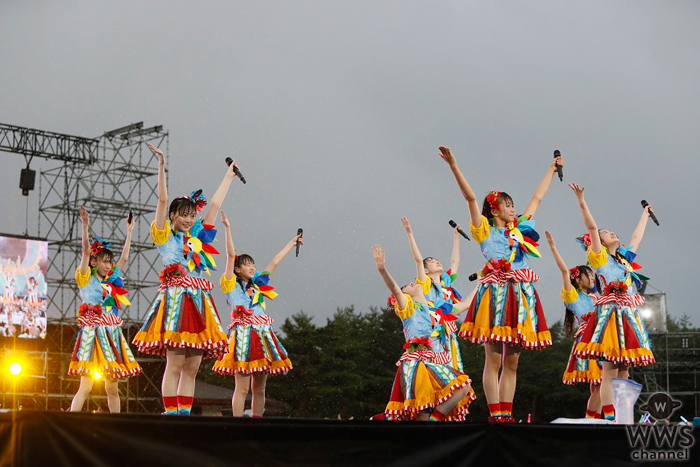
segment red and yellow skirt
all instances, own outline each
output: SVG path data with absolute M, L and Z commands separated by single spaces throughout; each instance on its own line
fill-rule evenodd
M 76 342 L 69 367 L 68 374 L 81 376 L 94 374 L 96 370 L 105 377 L 112 380 L 131 377 L 139 374 L 142 369 L 135 359 L 124 336 L 121 328 L 122 320 L 112 313 L 105 313 L 99 314 L 91 312 L 86 315 L 82 315 L 79 319 L 81 326 L 77 336 Z
M 537 292 L 533 283 L 540 278 L 529 269 L 510 271 L 506 274 L 496 274 L 492 273 L 480 278 L 478 291 L 471 304 L 459 333 L 459 336 L 474 343 L 503 343 L 520 346 L 526 349 L 539 350 L 552 345 L 551 336 Z
M 203 358 L 214 358 L 228 351 L 228 340 L 222 329 L 221 322 L 210 292 L 213 286 L 210 282 L 203 279 L 198 279 L 209 284 L 209 288 L 198 288 L 193 286 L 171 285 L 166 287 L 161 286 L 157 297 L 150 309 L 145 322 L 133 341 L 138 348 L 140 352 L 157 355 L 165 355 L 167 347 L 199 349 L 204 351 Z
M 230 327 L 229 350 L 226 354 L 219 356 L 212 370 L 224 375 L 263 373 L 271 375 L 285 374 L 293 368 L 286 350 L 276 336 L 272 327 L 273 319 L 267 315 L 253 315 L 234 320 Z
M 613 293 L 599 298 L 596 304 L 596 314 L 589 319 L 587 326 L 575 348 L 574 353 L 579 358 L 595 358 L 628 366 L 642 366 L 653 364 L 655 360 L 650 344 L 646 329 L 636 307 L 643 303 L 643 296 Z
M 393 386 L 390 400 L 385 410 L 386 420 L 414 420 L 421 411 L 433 408 L 449 399 L 457 390 L 471 385 L 471 380 L 468 375 L 458 371 L 448 364 L 431 363 L 434 356 L 432 351 L 405 352 L 398 364 L 398 368 Z M 445 417 L 445 421 L 463 421 L 469 412 L 468 407 L 476 397 L 471 386 L 468 395 L 461 400 Z

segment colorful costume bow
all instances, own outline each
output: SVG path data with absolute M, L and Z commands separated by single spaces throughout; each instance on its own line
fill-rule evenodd
M 207 201 L 202 194 L 203 192 L 201 188 L 192 192 L 190 196 L 185 196 L 181 198 L 187 199 L 191 201 L 195 204 L 197 213 L 201 212 L 206 205 L 207 205 Z
M 91 257 L 110 247 L 111 246 L 111 242 L 104 242 L 98 237 L 94 236 L 93 238 L 93 242 L 91 245 Z
M 274 287 L 268 285 L 270 272 L 266 271 L 261 272 L 257 271 L 246 287 L 246 291 L 251 299 L 251 307 L 257 304 L 259 304 L 265 311 L 266 307 L 264 299 L 265 298 L 272 300 L 279 294 L 273 291 Z
M 517 240 L 517 248 L 513 249 L 509 261 L 517 261 L 522 259 L 527 256 L 542 257 L 536 247 L 540 245 L 537 242 L 541 236 L 534 230 L 535 225 L 535 221 L 525 216 L 520 216 L 514 220 L 514 222 L 508 224 L 508 228 L 503 232 L 508 240 L 512 249 Z
M 103 305 L 109 312 L 113 306 L 114 307 L 121 311 L 122 305 L 131 305 L 130 301 L 124 296 L 129 292 L 123 288 L 124 284 L 122 280 L 119 276 L 119 269 L 114 267 L 113 267 L 109 276 L 101 283 L 103 291 Z
M 192 252 L 192 257 L 188 259 L 187 265 L 190 271 L 196 270 L 204 272 L 211 276 L 210 270 L 216 270 L 216 264 L 211 254 L 219 253 L 211 244 L 216 235 L 216 231 L 213 225 L 203 224 L 200 222 L 196 222 L 183 238 L 183 256 L 187 259 L 190 252 Z

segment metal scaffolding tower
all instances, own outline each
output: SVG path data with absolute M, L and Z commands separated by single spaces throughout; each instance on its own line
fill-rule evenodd
M 48 313 L 57 335 L 50 335 L 40 377 L 45 379 L 45 388 L 35 393 L 47 409 L 51 399 L 65 401 L 67 395 L 75 393 L 77 378 L 66 377 L 65 367 L 69 360 L 77 322 L 76 318 L 80 300 L 74 277 L 82 253 L 79 208 L 85 205 L 90 215 L 89 233 L 112 243 L 112 249 L 118 259 L 126 234 L 126 219 L 130 210 L 137 220 L 132 236 L 129 260 L 122 274 L 132 304 L 121 311 L 120 316 L 125 322 L 125 334 L 131 334 L 143 320 L 158 287 L 159 256 L 150 238 L 149 227 L 157 202 L 158 159 L 145 144 L 150 143 L 168 152 L 169 134 L 161 125 L 143 129 L 143 121 L 107 132 L 97 138 L 85 138 L 4 124 L 0 124 L 0 150 L 24 155 L 28 167 L 34 157 L 63 162 L 57 166 L 41 171 L 39 181 L 38 236 L 48 239 L 49 259 L 47 277 L 49 305 Z M 142 375 L 139 381 L 122 385 L 120 390 L 127 399 L 126 410 L 130 409 L 129 400 L 135 400 L 134 410 L 146 410 L 144 403 L 159 399 L 158 383 Z M 147 359 L 150 366 L 162 364 L 161 359 Z

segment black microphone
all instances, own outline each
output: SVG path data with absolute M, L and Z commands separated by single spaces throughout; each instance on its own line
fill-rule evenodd
M 470 239 L 466 234 L 461 228 L 457 228 L 457 231 L 465 238 L 470 241 Z M 452 219 L 451 221 L 450 219 L 449 224 L 453 229 L 457 227 L 457 225 Z
M 559 165 L 557 165 L 557 173 L 559 177 L 560 181 L 563 181 L 563 167 Z M 556 158 L 561 156 L 561 154 L 559 150 L 554 150 L 554 156 L 555 160 Z
M 133 219 L 133 213 L 130 209 L 127 220 L 128 225 L 129 223 L 130 225 Z
M 296 246 L 296 257 L 298 257 L 300 248 L 300 244 L 299 241 L 297 241 Z M 301 228 L 299 228 L 297 232 L 297 236 L 301 235 L 303 239 L 303 229 Z
M 477 273 L 473 273 L 468 277 L 469 281 L 473 281 L 477 280 L 478 276 L 478 274 Z
M 239 169 L 238 169 L 235 165 L 233 170 L 235 175 L 240 179 L 242 183 L 246 184 L 246 181 Z M 233 162 L 233 160 L 229 157 L 228 156 L 225 160 L 227 165 L 230 166 Z
M 648 212 L 649 212 L 650 217 L 654 223 L 658 226 L 659 226 L 659 223 L 653 211 L 649 210 Z M 642 200 L 641 203 L 642 207 L 646 210 L 646 209 L 649 205 L 646 200 Z

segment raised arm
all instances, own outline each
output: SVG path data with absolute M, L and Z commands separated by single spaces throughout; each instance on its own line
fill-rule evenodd
M 406 217 L 403 217 L 401 220 L 405 230 L 408 237 L 409 243 L 416 265 L 416 277 L 420 282 L 424 282 L 426 278 L 425 269 L 422 257 L 417 245 L 415 239 L 413 235 L 412 229 Z
M 270 262 L 264 270 L 272 273 L 280 263 L 297 243 L 304 245 L 303 238 L 302 239 L 303 234 L 298 234 L 289 242 L 285 246 Z
M 222 225 L 224 225 L 226 240 L 226 245 L 227 261 L 224 276 L 228 279 L 232 278 L 234 273 L 235 257 L 235 249 L 230 227 L 230 223 L 228 219 L 223 210 L 222 209 L 221 214 Z
M 601 253 L 601 242 L 597 225 L 584 199 L 584 193 L 585 187 L 581 187 L 574 183 L 568 185 L 574 192 L 576 197 L 583 217 L 584 223 L 590 235 L 592 250 L 596 253 Z
M 126 220 L 127 226 L 127 232 L 122 251 L 121 255 L 115 266 L 121 270 L 127 262 L 129 257 L 130 247 L 133 229 L 135 225 L 136 219 L 134 216 L 129 224 L 128 216 Z
M 452 253 L 451 258 L 450 270 L 452 274 L 457 274 L 460 262 L 460 239 L 461 235 L 457 230 L 461 228 L 458 224 L 454 229 L 454 236 Z
M 545 231 L 545 234 L 554 258 L 556 263 L 560 270 L 562 277 L 563 286 L 566 291 L 571 291 L 572 285 L 570 278 L 569 271 L 566 264 L 556 248 L 555 242 L 549 231 Z
M 554 175 L 557 171 L 557 166 L 564 166 L 563 156 L 559 156 L 554 158 L 541 182 L 540 182 L 535 191 L 531 200 L 523 214 L 526 216 L 533 216 L 543 199 L 548 190 Z
M 167 185 L 165 173 L 165 166 L 164 155 L 162 151 L 148 142 L 148 147 L 157 155 L 158 159 L 158 202 L 156 207 L 155 224 L 157 229 L 161 230 L 165 227 L 165 223 L 168 218 L 168 200 Z
M 466 179 L 457 165 L 455 157 L 452 154 L 450 149 L 441 145 L 439 148 L 441 157 L 447 162 L 464 197 L 467 202 L 470 215 L 471 222 L 473 226 L 477 227 L 481 225 L 481 214 L 476 196 Z
M 235 176 L 234 167 L 238 168 L 234 160 L 227 168 L 225 175 L 220 185 L 212 197 L 210 204 L 203 220 L 203 224 L 214 224 L 218 213 L 224 200 L 228 190 Z
M 407 301 L 402 291 L 391 275 L 390 275 L 385 266 L 385 253 L 380 245 L 375 245 L 372 249 L 375 262 L 377 268 L 391 294 L 393 294 L 396 299 L 396 304 L 399 309 L 405 309 Z
M 636 253 L 640 243 L 641 243 L 650 214 L 653 210 L 651 206 L 647 205 L 644 210 L 640 219 L 634 231 L 629 245 L 632 245 L 631 251 Z
M 82 254 L 79 269 L 81 274 L 84 275 L 88 272 L 89 268 L 89 263 L 91 251 L 90 240 L 88 229 L 89 219 L 89 215 L 87 211 L 84 206 L 81 206 L 79 210 L 82 226 Z

